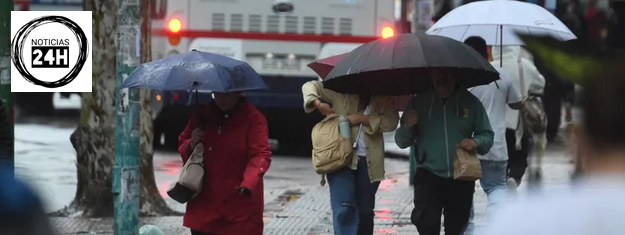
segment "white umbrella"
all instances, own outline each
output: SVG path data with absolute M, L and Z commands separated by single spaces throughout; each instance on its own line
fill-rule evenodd
M 463 41 L 467 38 L 473 36 L 479 36 L 485 39 L 488 45 L 523 45 L 522 40 L 515 34 L 520 33 L 534 35 L 548 35 L 560 40 L 565 41 L 576 39 L 576 37 L 561 21 L 550 12 L 539 5 L 517 1 L 509 0 L 490 0 L 473 2 L 459 7 L 448 13 L 433 25 L 427 32 L 429 34 L 449 37 L 459 41 Z

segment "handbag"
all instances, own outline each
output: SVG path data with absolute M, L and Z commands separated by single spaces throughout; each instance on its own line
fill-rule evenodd
M 202 143 L 198 143 L 194 148 L 194 149 L 187 161 L 181 169 L 176 180 L 169 187 L 167 193 L 171 198 L 180 203 L 183 204 L 198 196 L 202 189 L 203 181 L 205 172 L 204 163 L 204 147 Z
M 481 164 L 475 152 L 469 152 L 463 149 L 458 147 L 456 150 L 456 155 L 454 161 L 454 180 L 471 181 L 475 181 L 482 178 Z
M 180 203 L 183 204 L 196 197 L 200 194 L 204 180 L 205 171 L 204 164 L 204 147 L 202 141 L 194 146 L 193 151 L 186 162 L 181 169 L 175 181 L 171 183 L 167 191 L 167 193 L 171 198 Z M 202 120 L 200 122 L 199 128 L 203 129 L 204 125 L 203 118 L 198 115 L 198 120 Z

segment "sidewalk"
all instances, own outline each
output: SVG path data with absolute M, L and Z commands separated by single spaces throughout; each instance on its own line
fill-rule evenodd
M 291 199 L 297 199 L 289 203 L 281 196 L 266 205 L 265 234 L 278 235 L 333 235 L 331 212 L 329 201 L 328 187 L 322 187 L 317 185 L 307 189 L 302 189 L 303 197 L 291 196 Z M 377 196 L 375 228 L 376 234 L 417 234 L 416 229 L 410 222 L 410 214 L 413 207 L 412 203 L 413 195 L 412 189 L 408 184 L 408 173 L 390 176 L 381 183 Z M 542 193 L 546 194 L 568 187 L 569 176 L 573 168 L 563 150 L 555 148 L 548 151 L 543 163 L 543 188 Z M 112 234 L 112 219 L 95 220 L 89 219 L 57 218 L 51 218 L 54 225 L 62 234 Z M 182 227 L 182 217 L 157 217 L 142 219 L 142 224 L 154 224 L 160 227 L 166 235 L 190 234 L 188 229 Z M 485 225 L 485 210 L 487 202 L 486 195 L 477 183 L 476 187 L 475 202 L 475 216 L 476 230 Z M 519 197 L 527 196 L 527 183 L 523 182 L 519 190 Z
M 289 204 L 281 213 L 266 224 L 264 234 L 307 235 L 333 235 L 331 211 L 329 204 L 328 187 L 317 187 L 293 203 Z M 410 223 L 410 216 L 413 205 L 413 193 L 412 188 L 408 186 L 408 174 L 402 174 L 382 182 L 377 195 L 375 230 L 375 234 L 418 234 L 415 227 Z M 573 166 L 569 162 L 569 158 L 562 148 L 557 147 L 548 150 L 543 163 L 543 194 L 548 194 L 568 187 Z M 475 208 L 475 218 L 476 231 L 487 224 L 485 211 L 487 203 L 487 196 L 477 182 L 474 202 Z M 519 187 L 518 198 L 528 196 L 527 180 Z
M 329 235 L 333 234 L 332 225 L 332 216 L 329 201 L 328 187 L 323 187 L 317 186 L 298 200 L 288 205 L 283 212 L 275 217 L 270 219 L 266 225 L 264 234 L 313 235 Z M 410 222 L 410 215 L 412 208 L 413 193 L 412 188 L 408 186 L 408 176 L 407 173 L 395 176 L 390 179 L 382 181 L 377 194 L 375 226 L 376 234 L 416 234 L 416 229 Z

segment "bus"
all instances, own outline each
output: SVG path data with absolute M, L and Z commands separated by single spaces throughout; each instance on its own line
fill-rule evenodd
M 263 78 L 269 89 L 264 91 L 248 92 L 244 94 L 267 118 L 271 139 L 277 140 L 281 150 L 302 154 L 310 154 L 311 144 L 310 130 L 322 117 L 318 114 L 304 114 L 301 87 L 305 82 L 321 79 L 306 65 L 317 59 L 348 52 L 364 43 L 381 38 L 383 30 L 385 36 L 393 36 L 396 28 L 395 11 L 395 2 L 391 0 L 188 0 L 158 0 L 158 8 L 164 18 L 153 22 L 153 60 L 189 51 L 194 49 L 228 56 L 249 63 Z M 191 111 L 189 92 L 165 92 L 157 95 L 160 111 L 155 120 L 155 133 L 162 133 L 164 145 L 176 146 L 178 136 L 189 119 Z M 211 100 L 210 93 L 201 93 L 201 100 Z

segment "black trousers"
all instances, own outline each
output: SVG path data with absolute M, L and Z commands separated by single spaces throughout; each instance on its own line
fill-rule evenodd
M 516 147 L 516 137 L 515 130 L 507 129 L 506 132 L 506 138 L 508 153 L 508 177 L 513 178 L 519 186 L 528 166 L 528 159 L 529 151 L 531 147 L 529 134 L 524 134 L 521 140 L 521 149 L 517 150 Z
M 193 230 L 192 228 L 191 230 L 191 234 L 194 235 L 216 235 L 218 234 L 209 233 L 205 233 Z
M 461 235 L 468 222 L 472 205 L 475 185 L 475 181 L 461 181 L 450 179 L 440 177 L 425 169 L 421 168 L 417 168 L 414 178 L 414 208 L 411 215 L 411 221 L 417 228 L 420 235 L 439 235 L 441 228 L 441 215 L 444 215 L 445 235 Z
M 562 105 L 560 97 L 548 97 L 550 98 L 545 97 L 543 101 L 544 106 L 547 116 L 547 121 L 546 136 L 549 143 L 552 143 L 556 138 L 559 132 L 560 128 L 562 112 Z

